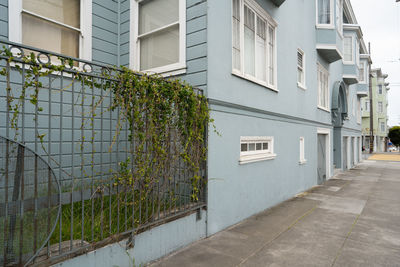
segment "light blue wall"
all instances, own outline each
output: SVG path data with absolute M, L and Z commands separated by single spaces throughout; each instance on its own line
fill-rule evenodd
M 317 36 L 315 25 L 315 1 L 287 1 L 278 8 L 270 1 L 256 1 L 277 21 L 277 51 L 278 93 L 232 74 L 232 65 L 231 0 L 208 1 L 208 91 L 213 117 L 221 136 L 211 133 L 209 139 L 208 234 L 212 234 L 311 187 L 317 183 L 317 128 L 324 128 L 330 131 L 330 168 L 333 175 L 333 155 L 334 145 L 338 146 L 342 143 L 335 144 L 331 119 L 331 113 L 317 108 L 318 99 L 317 70 L 317 62 L 323 65 L 330 73 L 329 85 L 331 102 L 333 84 L 337 81 L 342 81 L 343 65 L 341 60 L 328 64 L 316 51 Z M 240 136 L 274 136 L 275 159 L 243 165 L 239 165 L 240 147 Z M 298 47 L 305 52 L 306 71 L 306 91 L 297 87 L 297 51 Z M 305 149 L 307 164 L 299 165 L 299 137 L 305 137 Z M 349 130 L 342 130 L 343 134 L 358 134 L 358 127 L 353 118 L 348 121 L 343 126 Z M 332 34 L 332 44 L 336 44 L 340 37 L 335 28 Z M 352 98 L 355 91 L 352 86 L 349 93 Z M 340 50 L 343 44 L 337 43 Z

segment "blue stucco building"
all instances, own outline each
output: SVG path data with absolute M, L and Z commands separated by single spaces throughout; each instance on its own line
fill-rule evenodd
M 0 0 L 0 37 L 13 42 L 27 44 L 104 64 L 128 66 L 132 69 L 181 78 L 194 86 L 203 89 L 209 101 L 211 116 L 215 121 L 217 133 L 210 127 L 208 140 L 207 185 L 207 208 L 201 212 L 201 220 L 192 215 L 149 230 L 138 236 L 135 247 L 128 250 L 128 254 L 133 255 L 136 264 L 150 261 L 201 238 L 209 236 L 329 179 L 337 172 L 349 169 L 361 161 L 361 115 L 360 98 L 367 95 L 370 56 L 365 45 L 361 28 L 358 24 L 349 0 L 113 0 L 77 0 L 68 7 L 81 15 L 76 17 L 63 14 L 63 20 L 58 22 L 57 11 L 50 14 L 40 6 L 40 0 Z M 62 266 L 76 266 L 96 262 L 96 267 L 131 263 L 122 246 L 111 245 L 65 262 Z M 43 34 L 49 33 L 48 39 L 38 42 L 39 31 Z M 60 45 L 61 40 L 70 39 L 68 47 Z M 31 28 L 23 28 L 28 23 Z

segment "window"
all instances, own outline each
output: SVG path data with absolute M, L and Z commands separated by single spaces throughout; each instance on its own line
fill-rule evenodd
M 304 52 L 300 49 L 298 49 L 297 52 L 297 74 L 298 72 L 297 78 L 297 82 L 298 86 L 304 89 L 305 89 L 305 59 Z
M 332 25 L 333 16 L 332 7 L 332 0 L 317 0 L 317 25 L 321 26 L 326 25 Z
M 276 24 L 266 11 L 253 0 L 244 1 L 240 0 L 232 0 L 232 63 L 233 73 L 275 90 L 276 90 L 276 49 L 275 32 Z M 243 19 L 241 16 L 243 13 Z
M 186 0 L 132 0 L 131 25 L 131 30 L 133 39 L 131 43 L 132 55 L 130 62 L 130 67 L 136 70 L 154 73 L 164 73 L 177 74 L 184 73 L 186 69 L 185 65 L 186 37 Z
M 359 98 L 357 101 L 357 123 L 360 124 L 361 124 L 361 101 Z
M 356 39 L 356 56 L 355 54 L 356 60 L 356 64 L 359 68 L 360 64 L 360 44 L 358 39 Z
M 300 137 L 300 156 L 299 163 L 302 164 L 306 163 L 307 160 L 305 158 L 305 141 L 304 137 Z
M 91 61 L 91 33 L 92 25 L 91 27 L 92 0 L 55 0 L 51 1 L 45 0 L 14 0 L 9 2 L 9 16 L 10 20 L 9 27 L 9 37 L 10 41 L 21 43 L 42 49 L 72 57 L 81 58 Z
M 361 83 L 365 83 L 365 62 L 363 62 L 360 64 L 359 73 L 359 82 Z
M 385 132 L 386 128 L 385 126 L 385 122 L 380 122 L 380 128 L 381 132 Z
M 274 154 L 273 143 L 273 137 L 263 136 L 242 136 L 240 139 L 240 159 L 239 163 L 241 164 L 259 161 L 271 159 L 275 158 L 277 154 Z
M 336 22 L 337 30 L 341 36 L 343 33 L 343 0 L 336 0 Z
M 344 56 L 343 61 L 346 63 L 352 63 L 354 62 L 353 57 L 353 38 L 350 36 L 345 36 L 343 40 L 344 44 Z
M 329 74 L 328 72 L 322 65 L 318 64 L 318 72 L 317 76 L 318 80 L 318 107 L 327 110 L 329 110 Z
M 365 111 L 369 112 L 370 110 L 370 101 L 367 99 L 365 102 Z
M 382 102 L 378 102 L 378 111 L 379 113 L 383 113 L 383 103 Z
M 380 94 L 384 93 L 382 91 L 382 85 L 378 85 L 378 93 Z
M 356 107 L 357 103 L 356 105 L 357 98 L 356 100 L 357 96 L 356 95 L 353 97 L 353 101 L 352 105 L 353 111 L 352 109 L 353 116 L 356 116 L 356 109 L 357 105 Z

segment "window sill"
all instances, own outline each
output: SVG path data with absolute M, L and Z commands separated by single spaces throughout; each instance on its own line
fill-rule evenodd
M 343 61 L 343 64 L 346 65 L 356 65 L 356 63 L 352 61 Z
M 253 77 L 248 75 L 244 75 L 233 69 L 232 74 L 238 77 L 249 81 L 262 86 L 273 91 L 278 92 L 280 91 L 275 87 L 269 85 L 265 82 L 261 80 L 259 80 Z
M 335 26 L 332 24 L 316 24 L 316 28 L 319 29 L 335 29 Z
M 317 108 L 323 111 L 330 113 L 331 112 L 328 108 L 324 107 L 318 105 Z
M 277 155 L 272 153 L 267 153 L 269 154 L 250 155 L 245 156 L 241 156 L 239 162 L 240 165 L 250 163 L 269 160 L 275 159 Z
M 301 84 L 298 82 L 297 83 L 298 88 L 302 89 L 303 90 L 307 90 L 306 86 Z
M 307 162 L 307 160 L 300 160 L 299 163 L 299 165 L 305 165 Z
M 186 73 L 187 69 L 186 65 L 184 64 L 172 64 L 170 65 L 164 66 L 152 69 L 141 71 L 141 72 L 146 74 L 149 75 L 160 75 L 163 77 L 168 77 L 180 75 Z

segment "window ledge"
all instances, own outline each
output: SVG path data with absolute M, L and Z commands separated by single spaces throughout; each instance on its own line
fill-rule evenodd
M 305 160 L 301 160 L 299 161 L 299 165 L 303 165 L 307 163 L 307 162 L 306 158 Z
M 156 68 L 148 70 L 142 71 L 141 72 L 146 74 L 149 75 L 160 75 L 163 77 L 177 76 L 178 75 L 185 74 L 187 70 L 187 66 L 184 64 L 180 65 L 182 64 L 176 65 L 178 64 L 174 64 L 168 66 Z
M 262 86 L 273 91 L 278 92 L 280 91 L 275 87 L 268 85 L 267 83 L 252 77 L 247 75 L 244 75 L 240 73 L 237 73 L 239 72 L 234 70 L 233 69 L 232 74 L 238 77 L 249 81 Z
M 275 159 L 277 155 L 273 153 L 268 153 L 268 154 L 250 155 L 245 156 L 241 156 L 239 162 L 240 165 L 250 163 L 269 160 Z
M 335 29 L 335 26 L 332 24 L 316 24 L 316 28 L 319 29 Z
M 307 90 L 306 86 L 298 82 L 297 83 L 298 88 L 302 89 L 303 90 Z
M 323 111 L 330 113 L 330 110 L 328 108 L 324 107 L 318 105 L 317 108 Z

